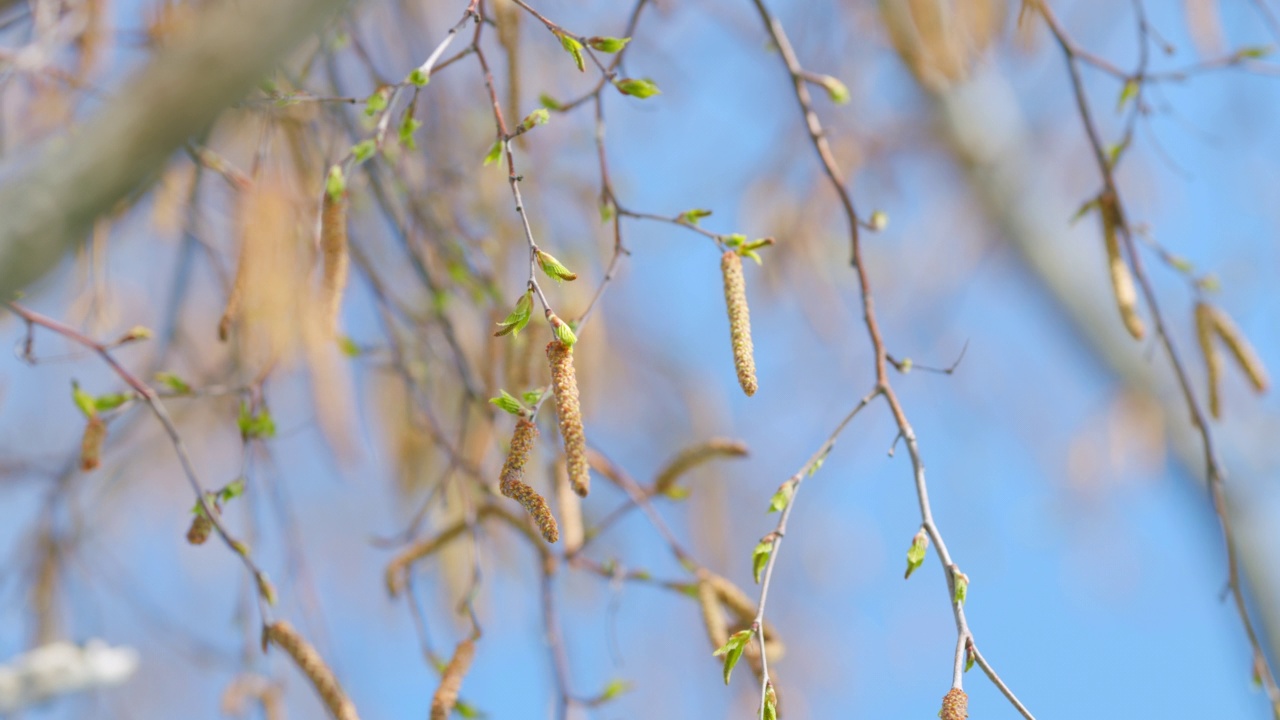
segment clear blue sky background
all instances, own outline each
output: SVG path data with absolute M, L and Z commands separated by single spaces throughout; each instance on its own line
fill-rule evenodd
M 853 178 L 859 202 L 889 212 L 890 228 L 866 243 L 890 351 L 929 365 L 948 365 L 968 342 L 966 358 L 952 378 L 915 373 L 895 380 L 922 444 L 936 517 L 954 557 L 972 581 L 967 611 L 978 645 L 1039 718 L 1265 718 L 1269 710 L 1250 684 L 1249 653 L 1232 607 L 1220 600 L 1226 572 L 1219 534 L 1202 486 L 1171 458 L 1111 462 L 1098 438 L 1121 387 L 994 233 L 977 219 L 960 173 L 927 136 L 927 102 L 881 37 L 848 37 L 873 9 L 825 3 L 773 2 L 810 68 L 848 75 L 855 102 L 821 109 L 837 138 L 881 136 L 904 122 L 904 146 Z M 660 510 L 706 564 L 749 586 L 749 550 L 775 521 L 763 512 L 776 486 L 797 469 L 874 380 L 839 219 L 831 219 L 824 240 L 835 297 L 813 284 L 766 290 L 762 272 L 749 267 L 761 391 L 743 399 L 730 370 L 717 256 L 710 244 L 672 226 L 628 224 L 631 257 L 604 302 L 601 321 L 657 368 L 638 377 L 591 377 L 590 440 L 642 480 L 674 449 L 701 433 L 743 438 L 753 455 L 698 477 L 692 499 Z M 919 522 L 907 456 L 886 457 L 896 429 L 879 405 L 856 419 L 819 473 L 804 485 L 778 565 L 769 615 L 790 647 L 778 668 L 789 718 L 934 718 L 949 681 L 955 633 L 936 556 L 904 583 L 904 554 Z M 783 73 L 746 1 L 714 0 L 645 15 L 630 61 L 632 74 L 653 76 L 665 94 L 644 103 L 609 97 L 610 160 L 623 197 L 633 208 L 669 213 L 696 206 L 714 208 L 713 231 L 765 233 L 755 186 L 764 174 L 793 189 L 817 170 Z M 132 686 L 50 706 L 28 717 L 217 717 L 217 695 L 236 665 L 238 565 L 222 549 L 180 543 L 190 502 L 163 446 L 158 466 L 84 478 L 82 512 L 110 501 L 72 586 L 73 637 L 99 636 L 142 649 L 142 670 Z M 1280 80 L 1234 72 L 1211 73 L 1161 94 L 1177 115 L 1156 115 L 1145 128 L 1121 178 L 1134 216 L 1150 224 L 1161 242 L 1222 279 L 1216 301 L 1235 316 L 1270 368 L 1280 368 L 1275 200 Z M 381 572 L 388 555 L 364 540 L 399 528 L 404 518 L 387 489 L 388 466 L 371 429 L 362 467 L 340 473 L 320 451 L 297 385 L 272 389 L 282 432 L 271 469 L 293 502 L 325 623 L 310 628 L 367 718 L 423 717 L 436 680 L 421 660 L 408 611 L 382 597 Z M 605 719 L 750 717 L 755 685 L 743 670 L 724 688 L 692 602 L 668 592 L 562 573 L 557 582 L 575 692 L 590 696 L 616 676 L 635 682 L 635 690 L 589 716 Z M 485 636 L 462 694 L 494 718 L 542 718 L 550 713 L 551 669 L 541 638 L 536 568 L 526 549 L 486 557 Z M 1002 49 L 991 61 L 1013 86 L 1044 156 L 1041 164 L 1073 202 L 1095 190 L 1060 57 L 1042 34 L 1033 50 Z M 61 400 L 69 376 L 110 388 L 110 379 L 89 361 L 29 368 L 9 356 L 0 359 L 4 457 L 37 454 L 49 465 L 75 441 L 74 407 Z M 1276 397 L 1253 398 L 1230 371 L 1226 409 L 1248 419 L 1232 426 L 1228 464 L 1242 498 L 1261 517 L 1274 517 Z M 0 539 L 9 550 L 0 587 L 0 656 L 23 648 L 20 544 L 46 486 L 32 479 L 5 484 Z M 1132 17 L 1106 1 L 1054 3 L 1080 42 L 1128 68 L 1133 62 Z M 115 279 L 138 294 L 168 282 L 176 248 L 123 236 L 111 259 Z M 665 578 L 682 574 L 637 512 L 594 549 Z M 1195 61 L 1179 3 L 1150 2 L 1151 20 L 1181 53 L 1158 63 L 1174 68 Z M 1229 48 L 1269 41 L 1246 3 L 1222 3 Z M 976 670 L 965 679 L 974 718 L 1012 718 L 1016 714 Z M 223 439 L 196 444 L 211 484 L 237 472 L 237 448 Z M 1188 356 L 1189 299 L 1171 272 L 1154 270 Z M 434 642 L 444 648 L 458 638 L 447 595 L 429 591 Z M 374 338 L 368 295 L 357 289 L 346 317 L 356 339 Z M 1116 83 L 1090 73 L 1091 95 L 1112 134 Z M 319 713 L 301 677 L 285 670 L 297 718 Z M 600 482 L 585 507 L 598 518 L 622 498 Z M 270 536 L 258 542 L 272 574 L 285 575 L 281 544 Z M 600 35 L 620 32 L 624 11 L 611 7 L 596 16 Z M 283 579 L 286 617 L 300 616 L 298 584 Z M 1097 463 L 1082 476 L 1068 467 L 1071 443 Z M 531 178 L 533 217 L 552 215 L 551 202 Z M 35 301 L 52 311 L 65 306 L 66 281 Z M 1096 228 L 1084 221 L 1071 237 L 1096 253 Z M 574 16 L 576 2 L 538 4 L 552 18 Z M 802 308 L 815 305 L 837 326 L 816 329 Z M 356 363 L 357 386 L 369 388 L 370 371 Z M 16 343 L 21 328 L 6 319 L 3 336 Z M 1109 293 L 1100 264 L 1094 292 Z M 587 163 L 547 173 L 593 172 Z M 631 409 L 625 419 L 608 413 L 614 403 Z M 554 160 L 530 149 L 530 165 Z M 694 414 L 679 396 L 698 397 Z M 138 268 L 143 252 L 160 259 Z

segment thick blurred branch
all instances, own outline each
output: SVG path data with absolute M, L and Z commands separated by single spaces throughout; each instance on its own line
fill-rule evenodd
M 244 96 L 254 83 L 299 42 L 313 33 L 343 4 L 342 0 L 273 0 L 269 2 L 216 2 L 192 11 L 151 60 L 97 111 L 66 134 L 54 137 L 0 169 L 0 298 L 7 298 L 48 272 L 84 235 L 94 219 L 146 185 L 175 150 L 194 135 L 209 127 L 221 111 Z

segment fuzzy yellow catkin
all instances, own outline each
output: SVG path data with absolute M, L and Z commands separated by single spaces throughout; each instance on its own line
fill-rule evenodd
M 323 262 L 321 298 L 326 330 L 334 335 L 338 335 L 341 305 L 349 273 L 349 262 L 347 224 L 347 198 L 345 192 L 335 200 L 327 191 L 324 196 L 321 220 L 320 244 Z
M 572 360 L 572 348 L 554 340 L 547 345 L 546 352 L 550 363 L 552 382 L 570 482 L 575 493 L 584 497 L 588 494 L 590 481 L 586 447 L 576 375 Z
M 1115 209 L 1104 201 L 1099 210 L 1102 219 L 1105 245 L 1111 279 L 1118 309 L 1126 329 L 1136 339 L 1141 339 L 1145 334 L 1145 328 L 1142 320 L 1137 311 L 1137 296 L 1133 277 L 1123 257 L 1119 243 L 1118 222 Z
M 1208 402 L 1210 414 L 1215 418 L 1220 418 L 1221 410 L 1220 390 L 1222 369 L 1221 357 L 1213 342 L 1215 326 L 1212 308 L 1204 302 L 1198 302 L 1195 307 L 1195 323 L 1198 343 L 1206 365 L 1208 390 Z
M 96 415 L 88 419 L 82 438 L 81 459 L 81 470 L 87 472 L 96 469 L 100 464 L 102 446 L 107 433 L 106 423 Z
M 559 530 L 555 519 L 545 499 L 523 481 L 524 469 L 528 462 L 538 432 L 535 422 L 525 418 L 519 418 L 511 442 L 508 454 L 501 471 L 500 480 L 500 491 L 504 496 L 518 501 L 534 521 L 547 543 L 555 543 L 559 537 Z
M 462 682 L 474 658 L 474 640 L 466 639 L 458 644 L 452 657 L 442 675 L 441 682 L 433 696 L 430 716 L 431 720 L 447 720 L 455 708 Z
M 967 709 L 967 696 L 964 691 L 958 688 L 952 688 L 944 697 L 939 716 L 940 720 L 965 720 L 969 717 Z
M 354 705 L 343 690 L 332 671 L 312 645 L 307 642 L 287 621 L 277 621 L 265 627 L 266 640 L 285 651 L 314 686 L 322 702 L 336 720 L 359 720 L 359 716 Z
M 1226 313 L 1216 308 L 1210 308 L 1214 329 L 1227 347 L 1238 364 L 1245 373 L 1257 394 L 1267 391 L 1269 383 L 1265 367 L 1253 347 L 1242 332 Z
M 735 251 L 726 251 L 722 258 L 722 269 L 725 297 L 731 333 L 731 339 L 736 371 L 740 385 L 747 396 L 751 396 L 758 390 L 752 344 L 749 313 L 747 302 L 744 277 L 741 257 Z

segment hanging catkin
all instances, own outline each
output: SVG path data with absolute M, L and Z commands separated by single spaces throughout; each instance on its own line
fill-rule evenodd
M 732 346 L 737 374 L 740 385 L 747 396 L 753 395 L 758 388 L 753 355 L 750 322 L 741 257 L 735 251 L 726 251 L 722 258 L 722 269 L 725 297 L 731 333 Z
M 347 197 L 344 191 L 336 200 L 327 191 L 324 195 L 321 222 L 320 244 L 323 263 L 323 270 L 321 292 L 321 304 L 326 330 L 333 335 L 338 335 L 341 304 L 349 273 L 349 262 L 347 228 Z
M 1104 197 L 1100 202 L 1099 211 L 1103 226 L 1105 246 L 1113 289 L 1118 309 L 1126 329 L 1136 339 L 1141 339 L 1145 334 L 1144 324 L 1137 311 L 1137 295 L 1132 274 L 1122 255 L 1118 235 L 1120 221 L 1113 200 L 1109 201 Z
M 528 462 L 538 431 L 535 422 L 522 417 L 518 421 L 511 442 L 509 451 L 500 476 L 500 491 L 504 496 L 518 501 L 533 519 L 547 542 L 554 543 L 559 539 L 558 526 L 545 499 L 523 481 L 524 469 Z
M 571 484 L 575 493 L 585 497 L 589 490 L 589 470 L 576 375 L 572 360 L 572 349 L 556 340 L 548 344 L 546 351 L 550 363 L 552 380 L 560 428 L 564 444 L 567 467 Z
M 1221 356 L 1213 343 L 1214 329 L 1214 321 L 1212 307 L 1200 301 L 1195 307 L 1195 320 L 1197 339 L 1206 365 L 1208 386 L 1208 402 L 1210 413 L 1215 419 L 1220 417 L 1221 411 L 1220 390 L 1222 370 Z
M 287 621 L 276 621 L 265 628 L 266 640 L 285 651 L 314 686 L 323 703 L 336 720 L 359 720 L 359 716 L 354 705 L 343 690 L 332 671 L 315 649 Z
M 430 716 L 431 720 L 447 720 L 455 708 L 462 682 L 472 662 L 474 655 L 474 641 L 470 639 L 465 639 L 457 645 L 453 656 L 442 674 L 441 682 L 433 696 Z
M 86 472 L 96 469 L 100 464 L 102 447 L 107 433 L 106 423 L 96 415 L 89 418 L 82 437 L 81 460 L 81 469 Z

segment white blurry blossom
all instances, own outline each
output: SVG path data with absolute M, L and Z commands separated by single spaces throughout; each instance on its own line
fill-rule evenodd
M 138 664 L 138 653 L 130 647 L 111 647 L 101 640 L 93 639 L 81 647 L 66 641 L 58 641 L 41 646 L 15 657 L 0 667 L 0 713 L 8 713 L 62 695 L 94 688 L 121 684 L 134 674 Z

